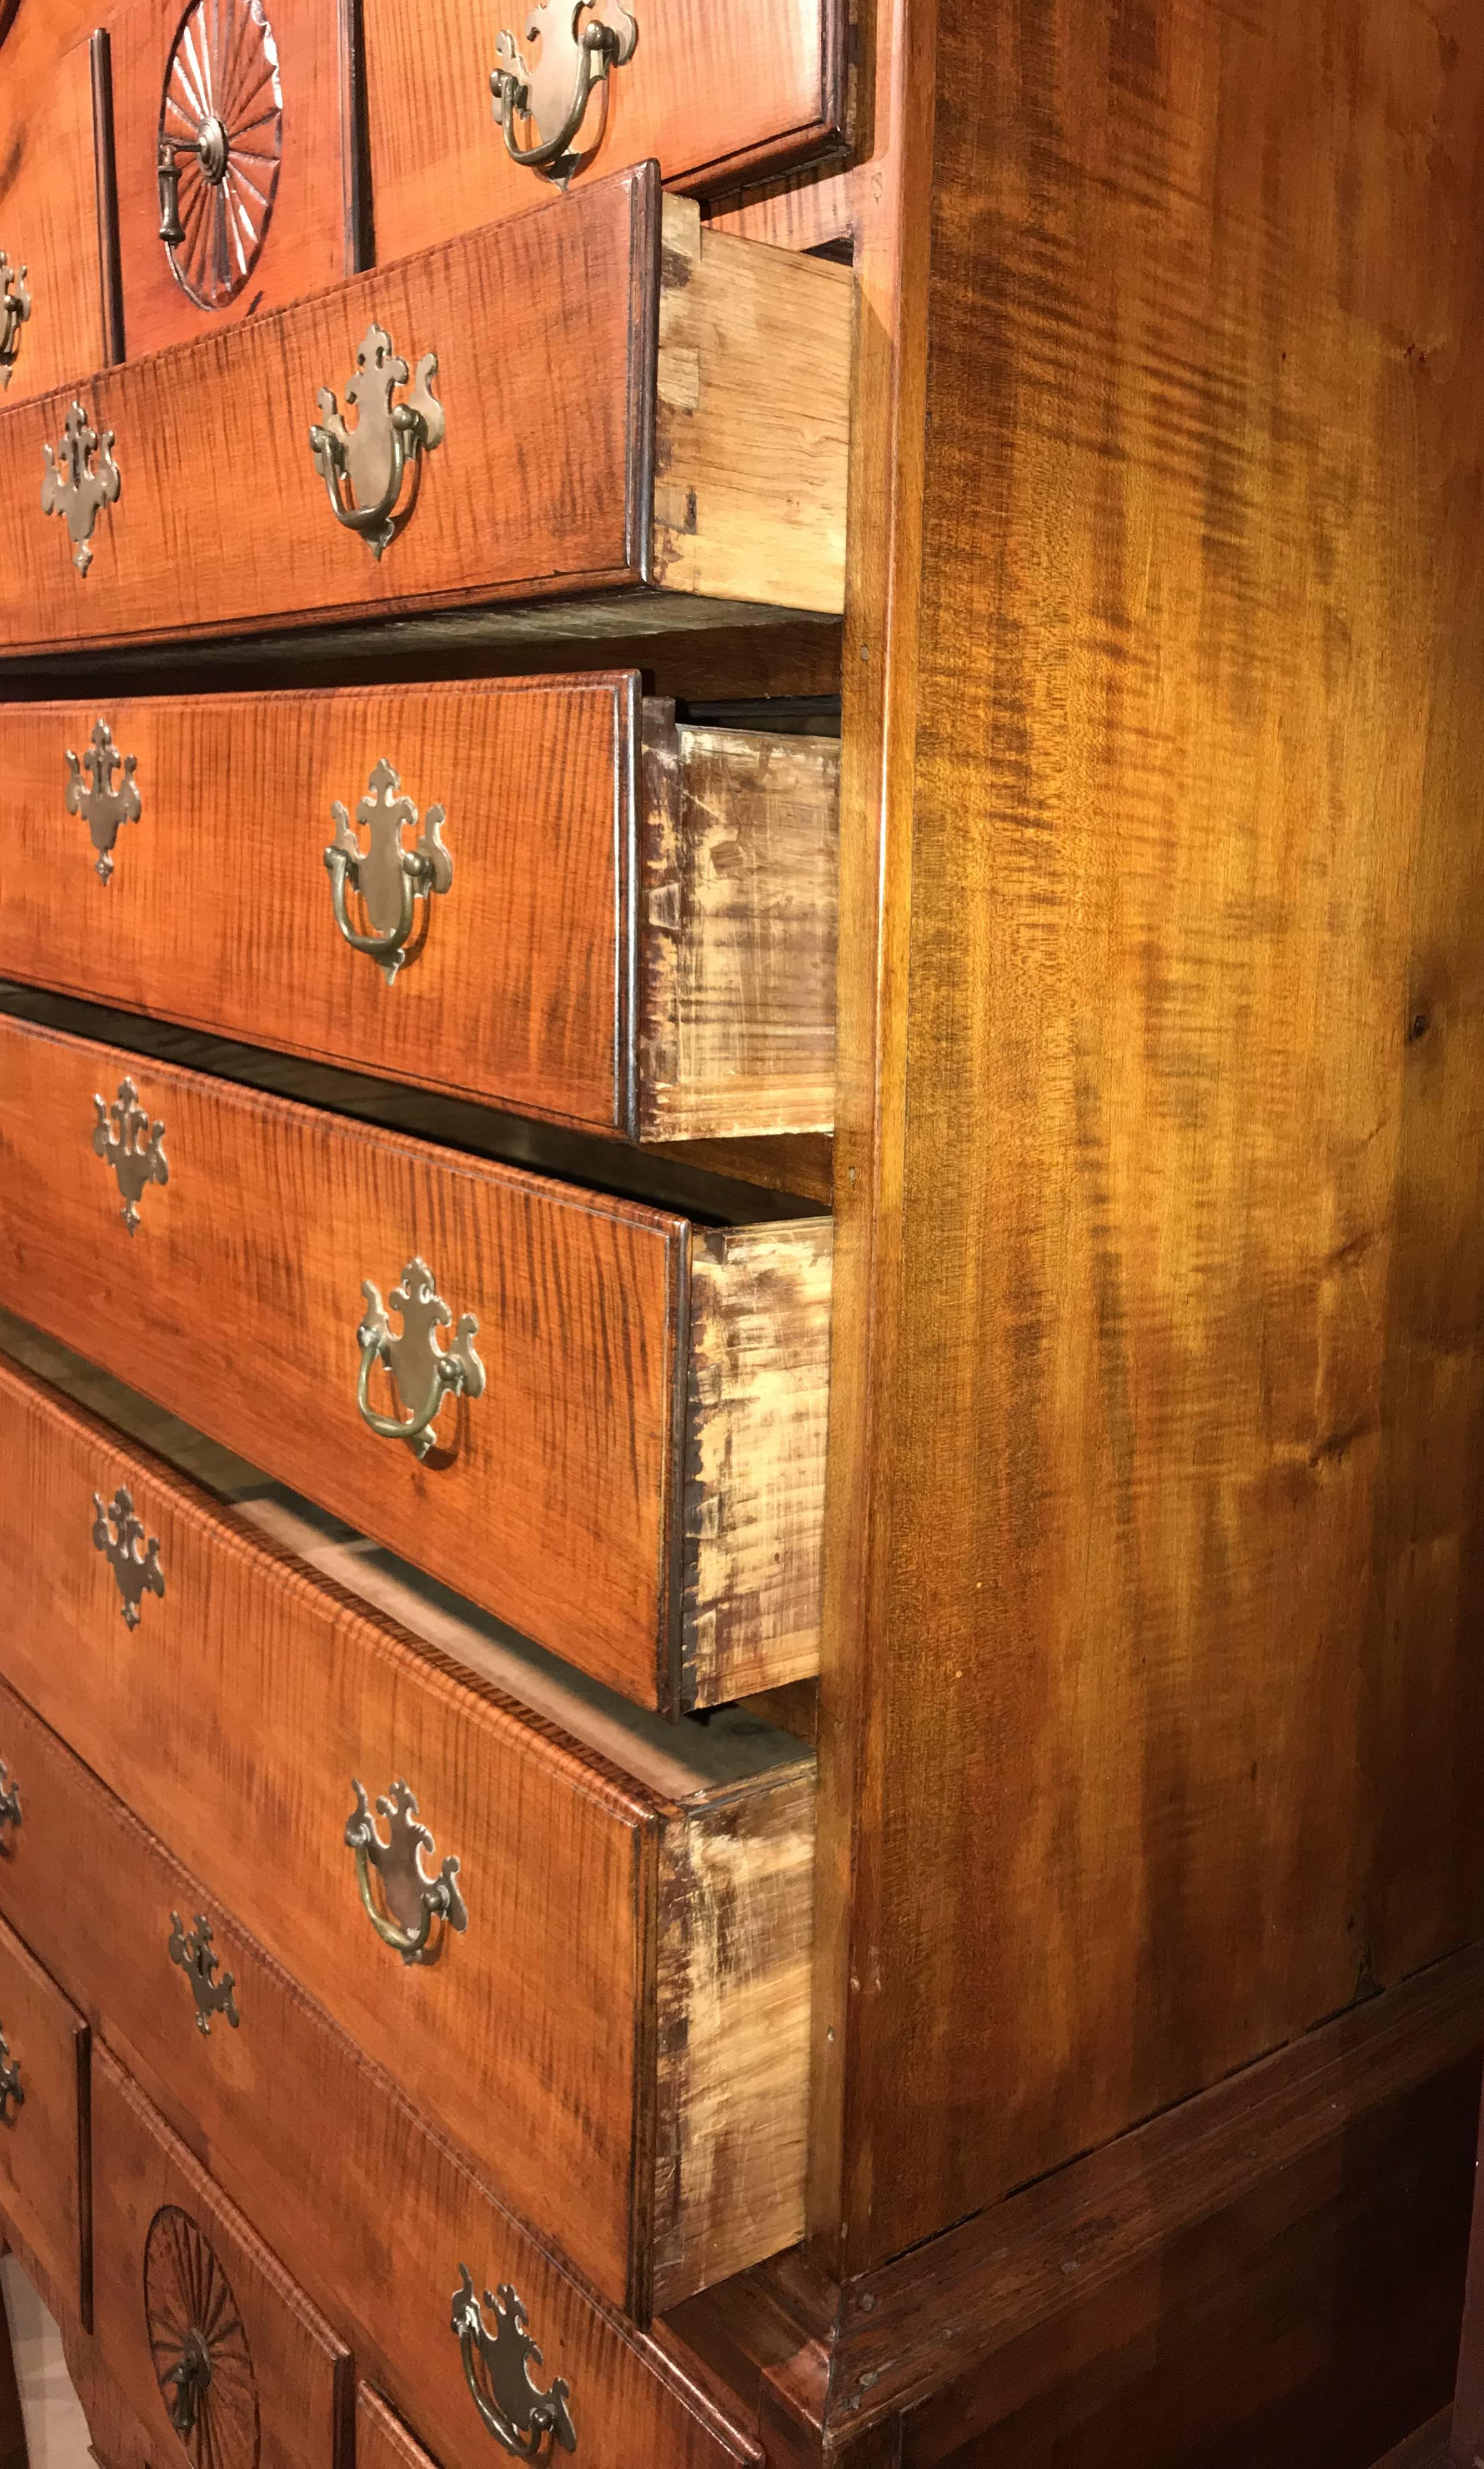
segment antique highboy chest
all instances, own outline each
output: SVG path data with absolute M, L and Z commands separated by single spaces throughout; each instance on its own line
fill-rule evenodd
M 1444 2397 L 1455 2333 L 1484 2025 L 1484 1430 L 1479 556 L 1484 535 L 1484 29 L 1437 0 L 0 0 L 0 2234 L 55 2316 L 103 2469 L 404 2469 L 569 2453 L 597 2469 L 1366 2463 Z

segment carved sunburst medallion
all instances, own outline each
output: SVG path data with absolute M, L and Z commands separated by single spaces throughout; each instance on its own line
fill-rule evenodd
M 245 288 L 258 260 L 271 216 L 282 152 L 283 98 L 277 46 L 261 0 L 194 0 L 181 22 L 166 71 L 159 131 L 162 163 L 173 163 L 178 178 L 172 217 L 162 234 L 174 276 L 191 299 L 206 310 L 222 310 Z
M 180 2444 L 197 2469 L 257 2469 L 260 2450 L 260 2420 L 255 2370 L 231 2286 L 210 2243 L 191 2217 L 177 2206 L 166 2204 L 155 2215 L 146 2239 L 144 2296 L 154 2369 L 166 2413 Z

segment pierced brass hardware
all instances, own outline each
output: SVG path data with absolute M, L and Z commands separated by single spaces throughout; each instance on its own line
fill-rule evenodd
M 21 1826 L 23 1814 L 18 1787 L 11 1782 L 7 1765 L 0 1760 L 0 1856 L 9 1857 L 9 1848 L 5 1840 L 5 1830 Z
M 151 1122 L 138 1103 L 138 1092 L 126 1077 L 119 1085 L 117 1100 L 110 1106 L 95 1092 L 93 1102 L 98 1113 L 91 1140 L 96 1153 L 114 1172 L 123 1199 L 121 1214 L 131 1236 L 139 1224 L 138 1203 L 148 1184 L 166 1185 L 170 1171 L 163 1148 L 164 1121 Z
M 40 498 L 43 514 L 63 516 L 74 545 L 74 565 L 85 576 L 93 560 L 92 536 L 102 509 L 117 501 L 121 492 L 121 473 L 112 454 L 114 431 L 95 431 L 81 404 L 74 400 L 66 416 L 62 437 L 55 449 L 49 441 L 43 448 L 46 469 Z
M 369 832 L 369 845 L 363 849 L 344 805 L 337 800 L 331 806 L 336 836 L 325 854 L 337 927 L 348 945 L 377 960 L 390 985 L 405 960 L 419 900 L 447 893 L 453 877 L 452 860 L 441 838 L 446 813 L 441 804 L 429 806 L 414 848 L 404 847 L 403 833 L 419 831 L 419 811 L 410 798 L 400 795 L 400 775 L 388 762 L 377 761 L 356 811 L 356 823 Z M 347 888 L 360 895 L 375 934 L 363 935 L 352 928 L 347 906 Z
M 133 1630 L 140 1624 L 142 1597 L 148 1592 L 164 1599 L 165 1582 L 158 1559 L 159 1539 L 150 1536 L 146 1546 L 146 1528 L 135 1512 L 129 1490 L 121 1485 L 112 1503 L 105 1506 L 101 1494 L 93 1493 L 95 1519 L 92 1531 L 93 1543 L 109 1562 L 122 1599 L 122 1615 L 126 1627 Z
M 86 820 L 97 856 L 95 871 L 105 886 L 114 870 L 113 847 L 123 824 L 140 819 L 143 806 L 135 778 L 137 757 L 119 754 L 106 723 L 100 717 L 92 730 L 90 744 L 80 759 L 71 749 L 65 750 L 69 773 L 65 795 L 66 813 Z M 115 787 L 113 778 L 123 764 L 123 783 Z M 83 787 L 84 773 L 90 785 Z
M 33 303 L 26 282 L 27 270 L 25 264 L 13 269 L 5 251 L 0 250 L 0 391 L 8 387 L 19 354 L 21 327 L 31 318 Z
M 377 1798 L 376 1811 L 388 1822 L 387 1839 L 381 1838 L 361 1783 L 352 1779 L 356 1805 L 345 1828 L 345 1844 L 354 1852 L 360 1898 L 378 1937 L 409 1965 L 430 1962 L 429 1942 L 436 1922 L 462 1933 L 468 1927 L 468 1911 L 456 1881 L 461 1862 L 456 1856 L 446 1856 L 437 1878 L 427 1876 L 421 1863 L 423 1851 L 436 1858 L 433 1834 L 418 1820 L 418 1803 L 405 1780 L 398 1779 L 390 1794 Z M 373 1871 L 380 1884 L 379 1900 L 373 1885 Z
M 586 150 L 575 150 L 595 93 L 603 89 L 605 120 L 609 75 L 631 60 L 639 39 L 636 18 L 621 0 L 533 0 L 524 27 L 525 42 L 540 44 L 533 64 L 519 49 L 514 33 L 502 30 L 496 41 L 497 65 L 490 74 L 494 114 L 513 162 L 537 172 L 564 192 L 584 158 L 601 143 L 602 126 Z M 516 137 L 520 124 L 534 143 Z
M 218 1958 L 213 1950 L 213 1929 L 205 1915 L 197 1915 L 189 1935 L 185 1932 L 179 1914 L 172 1911 L 168 1951 L 171 1961 L 186 1973 L 194 1996 L 196 2027 L 202 2035 L 209 2038 L 213 2015 L 221 2015 L 234 2030 L 240 2022 L 233 1996 L 236 1976 L 230 1972 L 216 1979 Z
M 416 503 L 423 455 L 441 445 L 445 427 L 445 412 L 430 389 L 439 365 L 436 352 L 422 355 L 413 375 L 385 332 L 373 321 L 356 355 L 356 373 L 346 389 L 346 406 L 356 410 L 356 425 L 349 428 L 330 389 L 321 389 L 316 397 L 321 420 L 308 430 L 311 451 L 337 521 L 363 537 L 377 560 Z M 395 389 L 410 384 L 406 401 L 393 404 Z M 404 481 L 410 473 L 412 485 L 400 511 Z
M 11 2056 L 5 2035 L 0 2030 L 0 2123 L 10 2123 L 12 2115 L 10 2104 L 13 2101 L 16 2110 L 24 2104 L 25 2094 L 21 2081 L 19 2065 Z
M 440 1350 L 435 1332 L 452 1322 L 452 1311 L 438 1294 L 432 1271 L 421 1258 L 413 1258 L 390 1299 L 391 1309 L 402 1317 L 402 1334 L 393 1336 L 377 1286 L 368 1279 L 361 1286 L 368 1311 L 356 1333 L 361 1354 L 356 1402 L 364 1422 L 377 1436 L 404 1442 L 423 1460 L 436 1444 L 435 1422 L 445 1396 L 480 1397 L 485 1390 L 486 1373 L 472 1344 L 479 1321 L 470 1312 L 460 1316 L 452 1342 Z M 384 1417 L 370 1407 L 369 1387 L 372 1371 L 379 1363 L 389 1373 L 409 1414 L 406 1419 Z
M 512 2456 L 523 2459 L 549 2457 L 557 2449 L 575 2454 L 578 2439 L 568 2408 L 570 2386 L 559 2377 L 543 2394 L 531 2380 L 530 2367 L 543 2365 L 541 2350 L 529 2332 L 526 2308 L 512 2286 L 503 2283 L 495 2293 L 485 2291 L 484 2305 L 491 2309 L 495 2327 L 492 2335 L 487 2327 L 468 2266 L 459 2265 L 460 2285 L 452 2299 L 452 2329 L 459 2342 L 466 2382 L 484 2426 L 496 2442 Z

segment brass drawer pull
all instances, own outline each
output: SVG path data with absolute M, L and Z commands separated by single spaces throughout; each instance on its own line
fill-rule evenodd
M 571 2387 L 559 2377 L 544 2394 L 532 2382 L 529 2368 L 542 2365 L 542 2351 L 529 2333 L 526 2308 L 513 2287 L 503 2283 L 495 2293 L 485 2291 L 484 2305 L 491 2310 L 496 2327 L 492 2336 L 487 2327 L 468 2266 L 459 2265 L 460 2285 L 452 2300 L 452 2328 L 459 2342 L 466 2381 L 483 2424 L 496 2442 L 512 2456 L 525 2459 L 547 2457 L 558 2448 L 571 2454 L 577 2450 L 577 2436 L 567 2406 Z
M 497 67 L 490 74 L 494 114 L 513 162 L 537 172 L 564 191 L 584 157 L 574 150 L 595 90 L 606 87 L 611 69 L 627 65 L 638 45 L 637 20 L 621 0 L 536 0 L 527 14 L 526 36 L 539 38 L 540 48 L 535 68 L 528 64 L 513 33 L 503 30 L 496 39 Z M 536 143 L 521 145 L 515 133 L 517 121 L 534 132 Z
M 26 285 L 27 267 L 12 268 L 7 254 L 0 249 L 0 391 L 8 387 L 19 352 L 21 327 L 32 317 L 32 296 Z
M 446 812 L 439 803 L 428 808 L 414 848 L 403 846 L 404 832 L 419 832 L 419 811 L 411 799 L 400 794 L 400 777 L 389 762 L 377 761 L 356 811 L 356 822 L 369 833 L 369 845 L 363 848 L 341 801 L 331 806 L 336 836 L 325 853 L 336 923 L 343 939 L 354 949 L 377 960 L 390 985 L 408 956 L 406 948 L 413 932 L 417 902 L 448 892 L 452 879 L 452 860 L 441 839 Z M 352 928 L 347 906 L 347 889 L 359 894 L 376 933 L 364 935 Z
M 111 452 L 115 432 L 95 430 L 81 403 L 74 400 L 66 415 L 62 438 L 55 449 L 49 441 L 43 448 L 46 469 L 40 498 L 43 514 L 63 516 L 74 545 L 74 563 L 80 574 L 86 575 L 93 559 L 92 537 L 101 510 L 117 501 L 121 492 L 121 473 Z
M 332 391 L 322 388 L 316 397 L 321 420 L 308 430 L 311 451 L 337 521 L 363 537 L 378 560 L 416 500 L 422 455 L 438 448 L 445 434 L 445 412 L 430 390 L 439 364 L 436 353 L 424 354 L 414 373 L 394 348 L 389 335 L 373 321 L 356 355 L 356 374 L 346 389 L 346 404 L 358 413 L 354 428 L 348 427 Z M 393 405 L 393 391 L 411 381 L 407 400 Z M 408 472 L 413 485 L 400 517 L 398 510 Z
M 146 1535 L 146 1527 L 135 1511 L 130 1491 L 120 1485 L 111 1504 L 105 1504 L 101 1494 L 93 1493 L 95 1517 L 91 1534 L 95 1547 L 109 1561 L 122 1601 L 122 1617 L 130 1630 L 140 1626 L 142 1598 L 148 1592 L 163 1600 L 166 1584 L 158 1558 L 159 1538 Z
M 189 1936 L 185 1931 L 178 1913 L 172 1911 L 168 1951 L 171 1962 L 186 1972 L 194 1996 L 196 2028 L 205 2037 L 210 2037 L 213 2016 L 221 2015 L 233 2029 L 240 2025 L 233 1994 L 236 1976 L 230 1972 L 216 1979 L 218 1958 L 213 1949 L 213 1929 L 205 1915 L 197 1915 Z
M 354 1854 L 360 1897 L 377 1936 L 409 1965 L 435 1961 L 437 1949 L 429 1953 L 429 1941 L 436 1922 L 462 1933 L 468 1927 L 468 1911 L 456 1881 L 461 1864 L 457 1856 L 445 1856 L 439 1876 L 429 1877 L 422 1866 L 422 1852 L 437 1858 L 433 1834 L 418 1819 L 418 1803 L 406 1781 L 399 1778 L 389 1795 L 378 1797 L 376 1811 L 389 1822 L 387 1839 L 381 1839 L 363 1786 L 353 1778 L 356 1806 L 345 1828 L 345 1843 Z M 373 1870 L 380 1883 L 379 1899 L 373 1885 Z
M 405 1442 L 421 1460 L 435 1446 L 434 1424 L 445 1396 L 480 1397 L 487 1378 L 472 1343 L 479 1325 L 471 1313 L 461 1315 L 452 1341 L 441 1350 L 434 1333 L 451 1322 L 452 1312 L 437 1292 L 432 1271 L 416 1256 L 403 1271 L 402 1283 L 391 1292 L 390 1308 L 402 1317 L 402 1334 L 394 1337 L 377 1286 L 367 1279 L 361 1289 L 368 1309 L 356 1334 L 361 1352 L 357 1395 L 358 1409 L 368 1428 L 378 1436 Z M 379 1363 L 387 1370 L 410 1414 L 405 1420 L 379 1415 L 369 1403 L 371 1371 Z
M 114 1172 L 123 1201 L 121 1213 L 131 1237 L 139 1225 L 139 1202 L 148 1185 L 166 1186 L 170 1173 L 163 1148 L 164 1120 L 151 1120 L 138 1103 L 138 1091 L 126 1076 L 119 1085 L 117 1099 L 110 1107 L 96 1092 L 93 1100 L 97 1113 L 91 1139 L 95 1152 Z
M 18 1788 L 11 1779 L 8 1765 L 0 1760 L 0 1854 L 9 1857 L 9 1848 L 5 1841 L 5 1831 L 8 1827 L 18 1828 L 22 1822 L 23 1814 Z
M 256 2371 L 238 2303 L 219 2258 L 196 2221 L 177 2204 L 164 2204 L 154 2213 L 145 2241 L 144 2309 L 155 2376 L 171 2424 L 194 2469 L 241 2469 L 258 2458 L 259 2400 Z
M 122 825 L 139 819 L 143 809 L 135 777 L 137 758 L 131 754 L 121 757 L 106 723 L 99 718 L 92 730 L 90 747 L 80 758 L 70 749 L 65 750 L 69 773 L 65 795 L 66 813 L 86 820 L 97 856 L 95 871 L 105 886 L 114 870 L 113 849 Z M 114 776 L 122 764 L 123 783 L 115 787 Z M 91 785 L 83 788 L 84 772 Z
M 11 2122 L 12 2113 L 10 2104 L 13 2101 L 16 2110 L 24 2103 L 25 2093 L 21 2081 L 19 2065 L 11 2056 L 5 2035 L 0 2030 L 0 2123 Z

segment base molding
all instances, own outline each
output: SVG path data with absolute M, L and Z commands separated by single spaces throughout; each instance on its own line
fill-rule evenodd
M 1361 2468 L 1447 2402 L 1451 2389 L 1467 2248 L 1484 2032 L 1484 1946 L 1458 1952 L 894 2263 L 835 2290 L 793 2254 L 677 2309 L 666 2327 L 753 2406 L 765 2457 L 781 2468 L 838 2458 L 857 2469 L 1030 2468 L 1135 2457 L 1149 2469 Z

